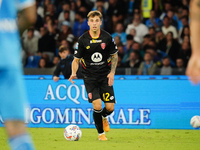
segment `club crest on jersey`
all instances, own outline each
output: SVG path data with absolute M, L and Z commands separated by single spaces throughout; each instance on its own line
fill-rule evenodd
M 92 93 L 88 93 L 89 100 L 90 99 L 92 99 Z
M 105 43 L 101 43 L 101 48 L 104 49 L 105 49 L 106 45 Z

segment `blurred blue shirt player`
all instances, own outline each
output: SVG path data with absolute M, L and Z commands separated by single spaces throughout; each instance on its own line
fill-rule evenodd
M 25 117 L 25 111 L 24 109 L 27 105 L 25 91 L 22 74 L 21 58 L 20 55 L 21 54 L 20 35 L 25 29 L 35 22 L 36 16 L 35 4 L 34 0 L 0 0 L 0 115 L 3 121 L 9 138 L 8 142 L 12 150 L 34 150 L 33 144 L 30 135 L 27 133 L 24 121 Z

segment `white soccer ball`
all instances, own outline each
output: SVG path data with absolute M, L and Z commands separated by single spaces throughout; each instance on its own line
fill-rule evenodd
M 64 136 L 66 140 L 71 141 L 77 141 L 81 138 L 82 134 L 82 132 L 79 126 L 75 125 L 68 125 L 64 130 Z
M 194 128 L 199 128 L 200 126 L 200 116 L 196 115 L 192 117 L 190 121 L 191 126 Z

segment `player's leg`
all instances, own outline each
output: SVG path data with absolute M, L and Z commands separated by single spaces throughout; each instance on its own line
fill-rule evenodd
M 106 141 L 107 139 L 104 132 L 103 128 L 102 117 L 101 113 L 102 111 L 102 104 L 101 99 L 97 99 L 92 101 L 93 107 L 93 117 L 97 131 L 98 131 L 99 137 L 98 135 L 99 140 Z
M 93 117 L 97 131 L 98 131 L 99 137 L 98 135 L 99 140 L 104 141 L 108 140 L 107 139 L 104 132 L 103 128 L 102 117 L 101 113 L 102 111 L 102 104 L 101 99 L 97 99 L 92 101 L 93 107 Z
M 102 111 L 102 116 L 105 117 L 106 117 L 111 114 L 114 110 L 115 103 L 105 103 L 105 106 Z
M 108 79 L 105 79 L 103 82 L 102 86 L 100 92 L 101 90 L 100 96 L 101 94 L 101 97 L 105 104 L 105 106 L 102 111 L 103 123 L 103 128 L 105 132 L 108 132 L 110 129 L 108 121 L 106 117 L 111 114 L 114 110 L 115 102 L 115 98 L 114 93 L 113 86 L 108 86 Z
M 25 125 L 23 121 L 6 121 L 5 123 L 5 127 L 8 135 L 9 137 L 9 144 L 12 150 L 22 150 L 20 149 L 27 150 L 34 150 L 34 149 L 33 145 L 32 140 L 29 134 L 27 133 Z
M 114 110 L 114 107 L 115 103 L 105 103 L 105 106 L 102 111 L 103 123 L 103 128 L 105 132 L 109 132 L 110 128 L 108 121 L 108 119 L 106 117 L 110 115 Z
M 1 75 L 0 82 L 0 96 L 1 94 L 0 101 L 0 110 L 1 114 L 0 114 L 5 124 L 5 126 L 9 139 L 9 144 L 12 150 L 22 150 L 20 149 L 29 150 L 33 150 L 34 148 L 29 134 L 27 133 L 25 123 L 24 124 L 25 116 L 25 107 L 27 106 L 26 102 L 26 98 L 24 88 L 24 82 L 23 84 L 21 73 L 17 70 L 12 71 L 8 70 L 2 70 L 4 71 L 0 71 L 0 77 Z
M 101 116 L 102 108 L 102 104 L 99 93 L 98 85 L 96 81 L 97 80 L 94 80 L 90 78 L 91 79 L 87 78 L 84 78 L 84 82 L 86 89 L 86 90 L 88 94 L 88 98 L 89 102 L 93 104 L 93 117 L 97 131 L 98 131 L 99 137 L 98 135 L 99 140 L 107 140 L 105 136 L 104 129 L 103 131 L 102 115 Z
M 104 133 L 102 121 L 102 115 L 101 117 L 102 108 L 102 104 L 101 99 L 97 99 L 92 101 L 93 107 L 93 117 L 95 124 L 97 130 L 99 134 L 103 134 Z
M 101 134 L 105 131 L 103 131 L 102 119 L 101 115 L 102 109 L 101 99 L 97 99 L 92 101 L 93 107 L 93 117 L 95 124 L 97 130 L 99 134 Z
M 16 136 L 27 132 L 26 131 L 25 125 L 23 121 L 15 120 L 17 121 L 12 120 L 10 121 L 5 121 L 5 123 L 4 123 L 7 133 L 8 136 L 12 138 L 12 137 L 16 137 Z

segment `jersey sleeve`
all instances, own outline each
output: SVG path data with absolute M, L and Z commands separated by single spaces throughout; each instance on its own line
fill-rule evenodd
M 83 43 L 82 42 L 80 38 L 76 44 L 74 53 L 74 57 L 78 58 L 82 58 L 83 57 L 84 47 Z
M 61 70 L 61 64 L 60 61 L 57 65 L 55 70 L 54 71 L 53 76 L 55 76 L 59 77 Z
M 16 6 L 18 10 L 22 10 L 26 8 L 34 5 L 35 4 L 35 0 L 17 0 L 16 2 Z
M 110 40 L 109 53 L 111 55 L 116 54 L 114 53 L 118 52 L 118 49 L 115 43 L 113 38 L 111 36 Z

